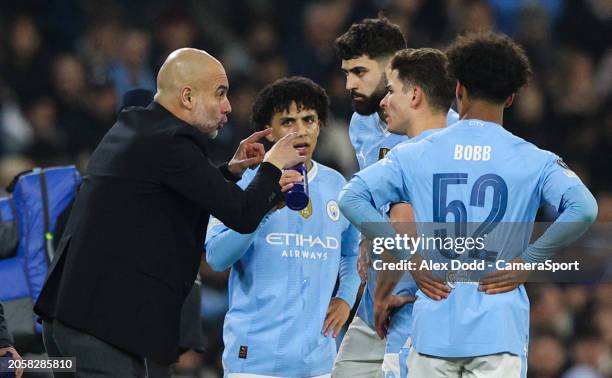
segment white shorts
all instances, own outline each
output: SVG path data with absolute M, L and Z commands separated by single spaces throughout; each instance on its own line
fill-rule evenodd
M 384 378 L 407 378 L 408 374 L 408 360 L 409 352 L 411 348 L 411 339 L 409 336 L 404 346 L 400 349 L 399 353 L 385 353 L 382 365 L 382 371 Z
M 380 339 L 374 330 L 369 327 L 363 320 L 356 316 L 351 323 L 344 337 L 336 357 L 332 373 L 332 378 L 378 378 L 382 377 L 382 371 L 381 367 L 385 353 L 385 339 Z
M 464 358 L 444 358 L 420 354 L 411 347 L 409 355 L 409 367 L 408 378 L 435 378 L 439 377 L 452 378 L 521 378 L 523 373 L 522 365 L 525 359 L 519 356 L 508 353 L 504 353 L 489 355 Z

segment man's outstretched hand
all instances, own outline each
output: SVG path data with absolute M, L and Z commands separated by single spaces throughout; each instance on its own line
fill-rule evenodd
M 241 141 L 234 155 L 228 164 L 228 170 L 237 178 L 241 178 L 246 169 L 253 167 L 259 164 L 263 161 L 265 154 L 265 150 L 263 144 L 259 143 L 260 139 L 268 135 L 273 131 L 269 128 L 254 133 L 245 139 Z

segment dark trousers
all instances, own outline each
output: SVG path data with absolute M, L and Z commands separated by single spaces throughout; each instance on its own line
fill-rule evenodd
M 54 373 L 55 377 L 101 378 L 103 377 L 166 378 L 170 377 L 169 368 L 121 350 L 93 336 L 70 327 L 56 320 L 51 322 L 43 321 L 43 340 L 49 357 L 75 357 L 76 373 Z

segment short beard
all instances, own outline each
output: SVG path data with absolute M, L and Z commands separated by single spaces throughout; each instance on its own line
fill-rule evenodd
M 374 113 L 379 111 L 380 107 L 380 103 L 385 96 L 387 92 L 385 80 L 383 78 L 379 83 L 375 90 L 370 96 L 366 97 L 358 97 L 361 99 L 359 100 L 352 99 L 353 108 L 358 114 L 363 115 L 370 115 Z
M 218 134 L 218 130 L 214 130 L 214 131 L 208 133 L 207 135 L 209 139 L 214 139 L 216 138 Z
M 215 139 L 218 133 L 218 124 L 213 125 L 212 120 L 211 122 L 207 122 L 193 125 L 196 129 L 210 139 Z

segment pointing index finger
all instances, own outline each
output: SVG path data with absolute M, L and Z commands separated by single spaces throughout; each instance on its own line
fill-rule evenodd
M 280 141 L 277 142 L 286 141 L 290 141 L 298 137 L 298 133 L 296 132 L 292 132 L 285 135 L 285 136 L 278 140 Z
M 263 130 L 255 132 L 245 139 L 245 143 L 246 142 L 250 143 L 255 142 L 268 135 L 272 133 L 272 128 L 268 128 Z

